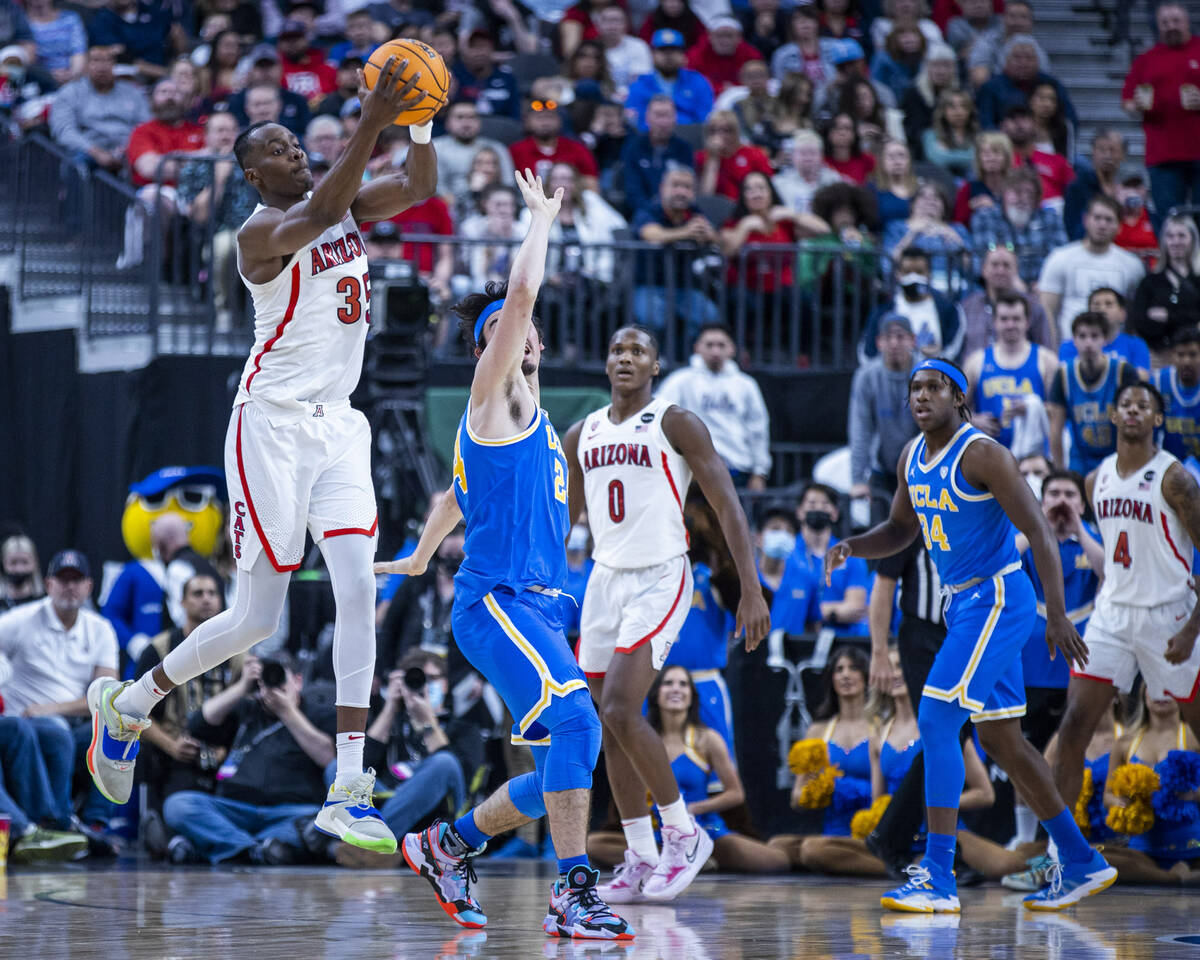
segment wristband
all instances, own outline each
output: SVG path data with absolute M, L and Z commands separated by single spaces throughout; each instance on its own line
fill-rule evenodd
M 430 144 L 432 135 L 432 120 L 423 124 L 409 126 L 409 133 L 411 141 L 415 144 Z

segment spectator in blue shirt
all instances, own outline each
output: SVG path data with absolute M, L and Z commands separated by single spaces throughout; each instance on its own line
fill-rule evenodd
M 328 62 L 338 65 L 348 57 L 358 57 L 365 61 L 369 60 L 371 54 L 378 45 L 376 41 L 376 31 L 379 25 L 368 8 L 361 8 L 347 14 L 344 34 L 346 39 L 330 48 L 327 58 Z
M 506 116 L 519 120 L 521 116 L 521 100 L 517 82 L 511 71 L 494 63 L 495 39 L 485 30 L 475 30 L 469 36 L 461 51 L 459 61 L 452 66 L 452 73 L 458 84 L 457 99 L 467 99 L 475 101 L 480 114 Z
M 90 45 L 117 48 L 118 62 L 135 65 L 144 78 L 154 80 L 165 76 L 169 51 L 182 52 L 186 45 L 182 25 L 173 22 L 170 12 L 165 5 L 139 0 L 109 0 L 107 7 L 96 12 L 89 24 Z
M 675 104 L 678 122 L 685 124 L 703 123 L 712 110 L 714 102 L 713 86 L 702 74 L 684 67 L 685 57 L 685 39 L 679 31 L 668 29 L 655 31 L 651 43 L 655 71 L 637 78 L 631 85 L 626 102 L 626 109 L 636 115 L 639 130 L 647 131 L 646 109 L 652 97 L 661 93 L 669 96 Z
M 1097 287 L 1088 297 L 1088 311 L 1103 314 L 1108 320 L 1108 340 L 1103 350 L 1104 354 L 1122 359 L 1137 369 L 1138 373 L 1144 381 L 1150 378 L 1151 362 L 1149 347 L 1141 337 L 1126 332 L 1125 328 L 1127 300 L 1122 293 L 1110 287 Z M 1079 355 L 1073 340 L 1067 340 L 1059 347 L 1059 362 L 1068 363 Z
M 1009 108 L 1018 105 L 1028 107 L 1028 97 L 1038 85 L 1049 84 L 1055 88 L 1066 119 L 1074 126 L 1078 126 L 1078 116 L 1066 90 L 1058 80 L 1040 70 L 1037 41 L 1030 35 L 1018 35 L 1009 39 L 1003 50 L 1004 71 L 992 77 L 979 90 L 976 99 L 981 127 L 986 130 L 998 129 Z
M 803 489 L 796 512 L 800 525 L 800 537 L 792 558 L 807 566 L 821 587 L 819 604 L 822 623 L 832 627 L 838 637 L 869 636 L 867 620 L 867 600 L 871 576 L 864 561 L 847 565 L 834 572 L 829 586 L 824 584 L 824 559 L 826 552 L 839 541 L 833 534 L 833 529 L 839 518 L 838 493 L 827 485 L 811 481 Z
M 808 632 L 819 624 L 821 617 L 819 604 L 820 584 L 809 565 L 796 555 L 799 529 L 799 523 L 793 512 L 783 507 L 774 507 L 765 512 L 759 532 L 759 576 L 761 584 L 772 594 L 771 613 L 771 629 L 783 629 L 786 633 L 799 634 Z
M 637 212 L 648 206 L 658 195 L 664 172 L 672 166 L 692 168 L 694 151 L 687 141 L 675 135 L 677 119 L 674 103 L 667 94 L 656 94 L 648 103 L 645 111 L 647 131 L 628 137 L 622 152 L 623 183 L 627 209 L 632 212 Z

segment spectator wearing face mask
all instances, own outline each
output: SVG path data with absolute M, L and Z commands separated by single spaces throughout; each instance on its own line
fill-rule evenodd
M 820 605 L 820 584 L 809 565 L 795 556 L 800 525 L 793 511 L 785 506 L 776 506 L 765 511 L 758 535 L 760 553 L 758 562 L 760 581 L 771 597 L 771 627 L 793 634 L 802 634 L 816 628 L 821 619 Z
M 824 582 L 824 558 L 829 549 L 840 541 L 832 532 L 839 519 L 838 496 L 836 491 L 824 484 L 810 481 L 803 490 L 795 512 L 800 524 L 800 534 L 792 557 L 806 565 L 821 585 L 819 604 L 822 623 L 833 628 L 837 637 L 865 637 L 869 635 L 867 620 L 867 598 L 870 586 L 870 575 L 865 561 L 860 558 L 847 558 L 851 561 L 832 573 L 829 584 Z
M 36 548 L 30 538 L 24 535 L 13 535 L 4 540 L 0 547 L 0 571 L 3 575 L 0 585 L 0 612 L 40 599 L 46 594 L 41 576 Z
M 858 347 L 859 362 L 863 363 L 877 355 L 876 338 L 883 317 L 894 312 L 908 319 L 916 339 L 917 350 L 924 356 L 941 356 L 955 360 L 961 353 L 965 327 L 962 308 L 931 286 L 931 259 L 928 253 L 912 246 L 901 251 L 895 261 L 895 275 L 896 291 L 892 301 L 882 303 L 868 321 Z
M 1132 169 L 1120 176 L 1115 198 L 1121 206 L 1121 221 L 1113 241 L 1115 245 L 1141 258 L 1150 271 L 1156 266 L 1159 245 L 1147 207 L 1149 194 L 1144 173 Z

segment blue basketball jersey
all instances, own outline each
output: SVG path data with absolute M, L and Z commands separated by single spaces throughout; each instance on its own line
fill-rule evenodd
M 955 585 L 979 578 L 992 576 L 1002 569 L 1020 561 L 1015 544 L 1016 528 L 992 495 L 972 487 L 962 474 L 961 459 L 968 445 L 974 442 L 994 442 L 981 432 L 965 422 L 943 450 L 926 463 L 926 438 L 920 435 L 911 446 L 905 472 L 911 502 L 920 523 L 925 544 L 944 584 Z
M 693 566 L 694 587 L 690 611 L 680 630 L 678 638 L 669 651 L 664 666 L 679 665 L 691 671 L 702 670 L 723 669 L 728 663 L 728 639 L 735 623 L 734 616 L 719 606 L 711 586 L 711 570 L 704 564 L 698 563 Z
M 1180 460 L 1185 460 L 1190 456 L 1200 457 L 1200 384 L 1188 391 L 1180 384 L 1176 370 L 1173 366 L 1160 369 L 1154 374 L 1153 379 L 1164 399 L 1166 409 L 1162 439 L 1162 448 Z
M 1022 657 L 1024 678 L 1026 687 L 1067 688 L 1071 669 L 1065 658 L 1060 653 L 1051 661 L 1045 641 L 1046 613 L 1044 588 L 1037 573 L 1031 551 L 1027 551 L 1022 558 L 1022 564 L 1033 585 L 1037 601 L 1037 618 Z M 1058 543 L 1063 573 L 1065 605 L 1068 617 L 1082 637 L 1091 614 L 1099 582 L 1097 572 L 1093 570 L 1078 540 L 1073 537 Z M 1100 537 L 1098 531 L 1088 525 L 1089 534 L 1099 542 Z
M 455 579 L 456 603 L 468 607 L 499 585 L 518 593 L 534 585 L 561 590 L 567 577 L 565 542 L 569 527 L 567 501 L 567 462 L 558 437 L 545 411 L 538 410 L 528 427 L 516 436 L 505 440 L 485 440 L 473 435 L 468 420 L 469 406 L 459 425 L 455 441 L 453 490 L 466 523 L 465 557 Z
M 1103 354 L 1121 359 L 1142 370 L 1150 370 L 1151 366 L 1149 348 L 1142 338 L 1122 331 L 1104 347 Z M 1078 351 L 1072 340 L 1067 340 L 1060 345 L 1058 358 L 1061 363 L 1069 363 L 1078 357 Z
M 1005 410 L 1017 399 L 1023 396 L 1033 394 L 1045 400 L 1045 387 L 1038 366 L 1038 350 L 1035 344 L 1030 344 L 1028 354 L 1024 362 L 1014 369 L 1001 366 L 996 360 L 993 346 L 988 346 L 985 350 L 973 401 L 976 412 L 992 414 L 1002 424 L 1000 434 L 995 439 L 1005 447 L 1011 447 L 1013 436 L 1012 424 L 1003 425 Z
M 1091 388 L 1085 388 L 1079 373 L 1078 359 L 1061 367 L 1064 378 L 1068 411 L 1067 424 L 1071 435 L 1070 468 L 1084 475 L 1099 465 L 1104 458 L 1115 451 L 1116 438 L 1110 415 L 1120 381 L 1120 372 L 1124 361 L 1110 357 L 1103 378 Z

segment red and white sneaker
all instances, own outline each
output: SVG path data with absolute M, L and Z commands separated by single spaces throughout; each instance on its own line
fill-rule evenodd
M 707 833 L 691 818 L 692 832 L 688 833 L 669 826 L 663 828 L 660 862 L 643 884 L 642 893 L 647 900 L 662 901 L 671 900 L 689 886 L 711 855 L 714 843 Z
M 643 886 L 655 869 L 655 865 L 639 856 L 631 850 L 626 849 L 623 863 L 617 866 L 610 881 L 600 884 L 597 890 L 600 897 L 610 904 L 625 904 L 645 901 L 642 891 Z

